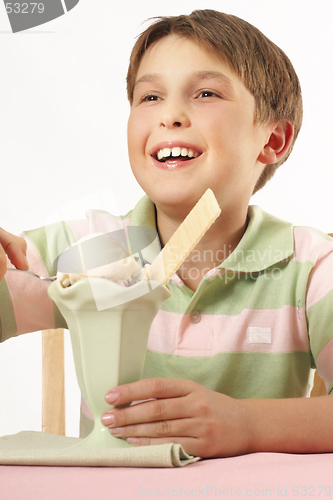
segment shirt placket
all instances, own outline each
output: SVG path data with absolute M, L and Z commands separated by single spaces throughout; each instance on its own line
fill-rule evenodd
M 209 285 L 205 278 L 198 288 L 189 299 L 188 306 L 182 314 L 181 312 L 175 339 L 175 354 L 191 357 L 203 357 L 210 356 L 213 348 L 213 315 L 205 313 L 204 308 L 200 305 L 200 301 L 204 293 L 207 293 Z M 189 294 L 189 290 L 184 287 L 183 292 Z

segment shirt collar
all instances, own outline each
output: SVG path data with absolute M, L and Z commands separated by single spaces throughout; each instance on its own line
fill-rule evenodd
M 140 237 L 141 257 L 150 264 L 152 262 L 161 250 L 161 246 L 159 237 L 156 226 L 156 214 L 155 205 L 146 194 L 144 197 L 140 199 L 130 214 L 130 227 L 136 226 L 145 227 L 155 230 L 155 237 L 153 240 L 151 231 L 140 230 Z
M 249 206 L 248 214 L 249 220 L 247 228 L 243 236 L 235 250 L 229 255 L 219 267 L 231 271 L 251 273 L 264 270 L 273 265 L 288 259 L 292 256 L 294 250 L 293 227 L 291 223 L 284 221 L 265 212 L 258 206 Z M 156 231 L 156 218 L 155 205 L 146 194 L 136 205 L 131 214 L 130 226 L 146 226 L 152 228 Z M 142 249 L 142 257 L 150 263 L 152 262 L 161 249 L 157 232 L 156 239 L 151 243 L 147 241 L 147 246 Z
M 265 212 L 258 206 L 249 206 L 248 214 L 249 220 L 247 228 L 243 236 L 235 250 L 231 253 L 219 267 L 228 270 L 251 273 L 264 270 L 273 265 L 288 259 L 292 256 L 294 250 L 293 227 L 291 223 L 284 221 Z

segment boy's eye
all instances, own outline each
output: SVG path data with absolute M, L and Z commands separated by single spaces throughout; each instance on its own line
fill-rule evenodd
M 219 97 L 221 96 L 216 93 L 212 91 L 208 90 L 204 90 L 200 91 L 200 92 L 198 96 L 199 98 L 202 97 Z
M 161 98 L 159 98 L 159 97 L 153 94 L 149 94 L 145 96 L 141 99 L 141 102 L 151 102 L 156 101 Z

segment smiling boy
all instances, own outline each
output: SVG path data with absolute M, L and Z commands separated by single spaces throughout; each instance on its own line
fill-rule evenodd
M 268 319 L 269 310 L 259 318 L 263 293 L 277 294 L 273 271 L 270 276 L 270 287 L 248 288 L 248 294 L 261 294 L 240 330 L 236 325 L 243 320 L 221 302 L 232 300 L 242 302 L 242 292 L 237 296 L 237 283 L 225 293 L 227 262 L 247 231 L 250 219 L 249 202 L 251 195 L 264 184 L 289 154 L 300 129 L 302 117 L 302 103 L 299 82 L 290 62 L 282 51 L 249 24 L 233 16 L 207 10 L 194 12 L 189 16 L 159 19 L 143 33 L 133 49 L 128 76 L 128 92 L 131 108 L 128 124 L 128 143 L 130 162 L 136 179 L 154 204 L 158 233 L 163 246 L 208 187 L 212 188 L 223 212 L 178 272 L 181 282 L 177 285 L 188 298 L 172 295 L 179 305 L 170 305 L 165 320 L 174 326 L 175 332 L 167 334 L 165 325 L 156 321 L 152 332 L 145 376 L 159 372 L 164 378 L 151 378 L 109 391 L 106 401 L 118 405 L 134 400 L 157 399 L 124 409 L 115 409 L 105 414 L 102 420 L 115 436 L 128 437 L 132 444 L 142 445 L 179 441 L 189 453 L 207 457 L 232 455 L 257 451 L 301 452 L 332 451 L 333 399 L 326 396 L 313 400 L 302 398 L 285 399 L 289 390 L 276 392 L 278 399 L 270 399 L 274 392 L 264 391 L 266 399 L 256 399 L 262 392 L 260 387 L 254 388 L 253 371 L 266 373 L 268 352 L 286 356 L 283 350 L 307 351 L 303 365 L 309 366 L 309 351 L 302 346 L 276 346 L 267 351 L 265 344 L 275 345 L 274 321 L 282 319 L 288 337 L 297 336 L 299 330 L 290 311 Z M 248 347 L 236 348 L 237 354 L 229 359 L 226 352 L 214 363 L 214 344 L 231 345 L 215 339 L 222 335 L 236 336 L 238 330 L 248 331 Z M 235 399 L 225 394 L 235 395 L 231 380 L 225 393 L 204 387 L 216 387 L 207 379 L 220 377 L 219 369 L 229 380 L 238 369 L 242 372 L 244 390 L 238 390 L 241 399 Z M 295 373 L 290 363 L 283 365 L 287 379 L 282 376 L 271 355 L 271 373 L 276 369 L 276 379 L 269 377 L 272 385 L 288 385 L 288 377 L 304 377 Z M 281 232 L 281 247 L 268 237 L 265 243 L 274 242 L 282 255 L 284 235 L 276 221 L 270 220 L 256 235 L 264 240 L 264 231 Z M 329 256 L 325 264 L 331 272 L 333 245 L 323 237 L 322 245 Z M 283 258 L 266 268 L 286 273 L 281 263 L 288 254 L 288 248 Z M 326 338 L 326 356 L 332 356 L 332 327 Z M 208 267 L 221 283 L 206 289 L 209 278 Z M 252 355 L 253 367 L 243 357 L 257 350 L 263 352 L 263 357 Z M 169 335 L 174 346 L 167 346 L 169 340 L 153 342 L 155 336 Z M 219 329 L 218 314 L 221 310 L 228 328 Z M 234 273 L 231 281 L 243 281 L 245 272 Z M 277 272 L 283 283 L 282 289 L 292 284 Z M 279 310 L 290 309 L 289 297 Z M 331 294 L 333 279 L 324 290 Z M 261 281 L 248 273 L 247 281 Z M 269 301 L 278 307 L 280 300 L 276 297 Z M 256 263 L 252 263 L 252 275 L 257 271 Z M 218 363 L 228 363 L 229 372 Z M 178 324 L 172 323 L 177 310 Z M 178 378 L 169 380 L 168 371 Z M 200 321 L 206 325 L 195 331 Z M 308 335 L 303 323 L 303 337 Z M 333 375 L 330 370 L 330 390 Z M 185 379 L 200 380 L 200 384 Z
M 329 394 L 333 392 L 333 331 L 332 327 L 333 261 L 333 240 L 317 231 L 293 226 L 249 205 L 250 196 L 263 186 L 290 153 L 301 126 L 302 104 L 299 82 L 292 65 L 284 53 L 255 28 L 241 19 L 205 9 L 190 15 L 157 19 L 138 39 L 132 53 L 127 81 L 131 109 L 128 124 L 128 147 L 131 166 L 136 179 L 147 194 L 126 218 L 128 224 L 157 228 L 161 246 L 165 244 L 208 187 L 212 189 L 223 212 L 169 283 L 172 294 L 156 317 L 151 329 L 143 380 L 110 390 L 105 399 L 111 404 L 120 405 L 133 401 L 145 401 L 140 404 L 108 411 L 101 418 L 113 434 L 138 446 L 172 442 L 181 443 L 188 453 L 204 457 L 220 457 L 260 451 L 298 452 L 333 452 L 333 396 L 306 398 L 310 367 L 316 367 L 324 379 Z M 31 236 L 37 249 L 43 247 L 35 233 Z
M 186 38 L 171 34 L 149 48 L 142 59 L 138 71 L 128 125 L 128 149 L 133 172 L 138 182 L 156 206 L 156 221 L 162 245 L 167 241 L 207 188 L 212 188 L 222 210 L 221 216 L 196 250 L 210 248 L 216 256 L 221 248 L 235 249 L 246 228 L 249 200 L 256 184 L 266 165 L 275 163 L 285 156 L 294 135 L 292 123 L 270 122 L 264 125 L 254 123 L 255 111 L 255 98 L 226 62 L 210 51 L 204 50 Z M 196 289 L 203 275 L 195 281 L 191 280 L 189 270 L 182 266 L 182 277 L 189 288 Z M 177 148 L 192 152 L 193 159 L 183 156 L 173 157 L 180 152 Z M 170 154 L 174 155 L 162 162 L 158 158 L 158 154 Z M 206 259 L 199 259 L 203 266 L 207 265 Z M 188 260 L 187 268 L 192 268 L 192 263 Z

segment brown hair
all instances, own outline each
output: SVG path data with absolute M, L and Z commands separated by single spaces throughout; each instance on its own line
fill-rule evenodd
M 133 101 L 133 91 L 136 77 L 140 63 L 145 52 L 149 47 L 161 39 L 171 34 L 182 36 L 215 53 L 232 68 L 255 97 L 256 109 L 254 119 L 256 123 L 264 124 L 277 120 L 283 120 L 290 121 L 294 128 L 294 137 L 288 151 L 281 161 L 266 166 L 254 189 L 254 193 L 261 188 L 274 174 L 276 170 L 288 157 L 292 149 L 301 127 L 302 119 L 302 100 L 300 84 L 295 71 L 290 61 L 283 51 L 266 37 L 262 32 L 247 22 L 235 16 L 212 10 L 195 10 L 189 15 L 185 15 L 155 18 L 154 22 L 138 37 L 131 54 L 127 77 L 127 92 L 130 105 Z

